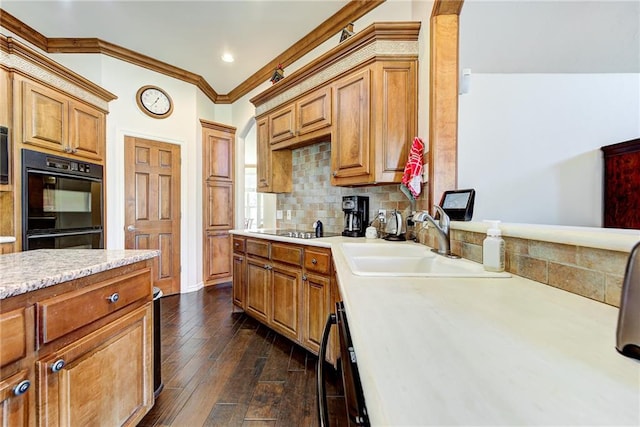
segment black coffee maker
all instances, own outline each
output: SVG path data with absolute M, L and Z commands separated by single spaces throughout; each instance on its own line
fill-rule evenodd
M 366 196 L 343 196 L 342 203 L 342 209 L 344 213 L 345 226 L 341 236 L 354 237 L 364 237 L 369 221 L 369 198 Z

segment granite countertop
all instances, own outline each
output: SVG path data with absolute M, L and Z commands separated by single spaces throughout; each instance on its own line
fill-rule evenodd
M 112 250 L 90 249 L 43 249 L 39 250 L 12 253 L 0 256 L 0 299 L 2 299 L 58 284 L 64 282 L 155 257 L 160 253 L 156 250 Z
M 618 308 L 514 275 L 510 278 L 467 278 L 365 277 L 352 274 L 339 242 L 332 246 L 338 284 L 348 317 L 367 407 L 372 425 L 412 426 L 421 425 L 640 425 L 640 362 L 618 354 L 615 345 Z M 350 239 L 349 242 L 365 242 L 365 239 Z M 381 243 L 394 245 L 415 243 Z

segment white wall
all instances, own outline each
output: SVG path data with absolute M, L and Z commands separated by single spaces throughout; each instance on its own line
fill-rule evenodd
M 470 92 L 459 97 L 458 182 L 460 188 L 475 188 L 477 192 L 474 216 L 474 220 L 499 219 L 505 222 L 555 224 L 600 227 L 602 222 L 602 194 L 603 160 L 599 147 L 640 137 L 640 74 L 471 74 Z

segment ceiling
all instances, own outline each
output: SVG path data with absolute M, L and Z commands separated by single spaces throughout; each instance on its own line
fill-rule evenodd
M 49 0 L 45 1 L 1 0 L 1 8 L 47 38 L 95 38 L 136 52 L 201 76 L 219 94 L 227 94 L 255 73 L 344 7 L 351 0 L 233 0 L 229 1 L 211 0 L 189 1 L 111 1 Z M 235 62 L 226 64 L 220 58 L 225 51 L 234 54 Z

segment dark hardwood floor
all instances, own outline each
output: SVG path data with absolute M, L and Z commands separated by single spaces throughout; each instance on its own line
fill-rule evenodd
M 162 377 L 164 388 L 157 398 L 154 406 L 138 426 L 318 426 L 315 365 L 317 357 L 242 313 L 232 313 L 231 287 L 215 287 L 211 287 L 189 294 L 168 296 L 161 299 Z M 328 374 L 327 397 L 331 426 L 347 426 L 347 420 L 340 376 L 330 368 Z

